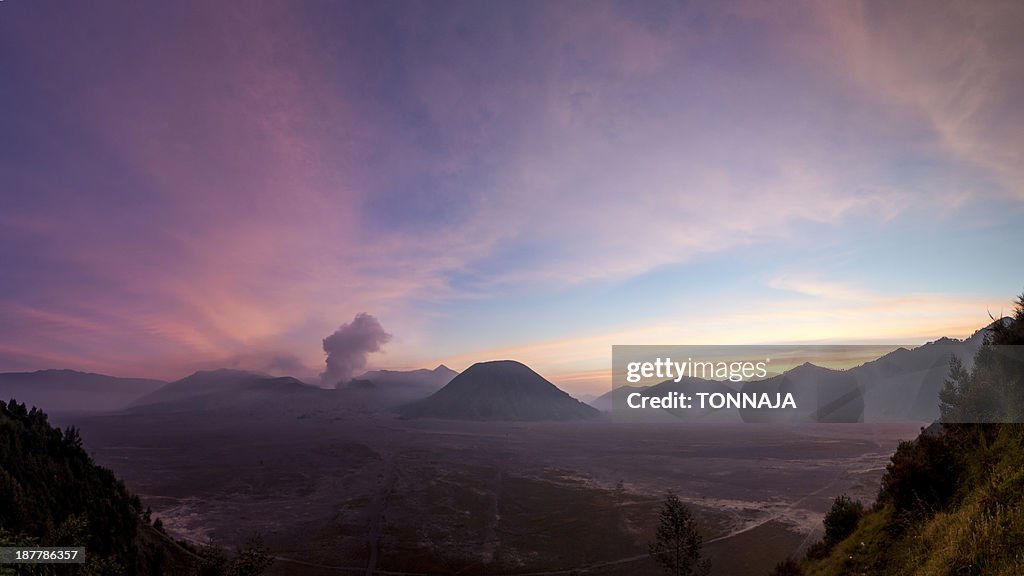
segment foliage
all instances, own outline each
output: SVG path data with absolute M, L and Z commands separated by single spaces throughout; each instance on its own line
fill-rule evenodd
M 98 564 L 102 559 L 112 559 L 115 564 L 134 565 L 137 556 L 134 541 L 140 525 L 140 503 L 109 470 L 94 465 L 83 449 L 77 429 L 72 427 L 62 431 L 50 425 L 44 412 L 12 401 L 0 404 L 0 525 L 14 532 L 38 538 L 38 544 L 44 546 L 68 545 L 85 546 Z
M 957 452 L 946 435 L 921 434 L 916 440 L 901 442 L 887 467 L 883 476 L 878 501 L 882 503 L 892 503 L 901 520 L 912 521 L 924 519 L 946 507 L 952 501 L 959 482 L 961 465 Z
M 824 540 L 826 546 L 831 547 L 851 534 L 856 528 L 858 523 L 864 512 L 864 507 L 862 503 L 851 499 L 844 494 L 835 499 L 831 508 L 824 518 L 825 535 Z
M 0 404 L 0 546 L 81 546 L 86 548 L 87 563 L 82 566 L 43 564 L 20 567 L 18 574 L 39 575 L 75 573 L 85 576 L 164 575 L 254 576 L 263 572 L 274 560 L 260 538 L 252 539 L 230 560 L 221 553 L 202 549 L 198 554 L 168 539 L 158 518 L 149 526 L 151 515 L 137 496 L 129 492 L 110 470 L 95 465 L 83 448 L 79 431 L 72 426 L 62 430 L 51 426 L 44 412 L 12 401 Z M 13 572 L 0 565 L 0 576 Z
M 940 411 L 944 423 L 1024 422 L 1024 357 L 1019 346 L 1024 344 L 1024 294 L 1017 299 L 1015 312 L 1008 322 L 1001 319 L 992 324 L 986 343 L 975 357 L 973 369 L 968 372 L 957 358 L 951 358 L 950 376 L 940 394 Z
M 998 322 L 993 326 L 992 334 L 989 340 L 989 344 L 1000 345 L 1017 345 L 1024 344 L 1024 293 L 1017 298 L 1013 315 L 1008 323 Z
M 196 565 L 195 576 L 257 576 L 263 573 L 274 561 L 273 557 L 260 536 L 256 535 L 247 540 L 234 557 L 229 558 L 221 548 L 210 542 L 200 547 L 196 552 L 199 560 Z
M 197 553 L 198 559 L 196 571 L 196 576 L 224 576 L 227 566 L 227 559 L 223 551 L 217 546 L 212 541 L 200 547 Z
M 688 576 L 707 575 L 710 570 L 710 561 L 702 556 L 703 539 L 699 532 L 693 515 L 674 493 L 669 490 L 661 515 L 659 525 L 656 532 L 656 541 L 649 546 L 649 554 L 663 569 L 665 573 L 674 576 Z
M 940 412 L 942 421 L 948 423 L 972 423 L 1017 422 L 1024 421 L 1024 355 L 1019 345 L 991 345 L 982 347 L 976 355 L 973 370 L 967 371 L 955 356 L 950 361 L 950 376 L 940 393 Z
M 777 564 L 769 576 L 802 576 L 803 573 L 799 563 L 792 558 L 787 558 Z
M 862 516 L 849 536 L 838 540 L 829 554 L 811 551 L 799 567 L 807 576 L 858 574 L 985 575 L 1005 576 L 1024 574 L 1024 425 L 983 423 L 997 419 L 1024 420 L 1024 365 L 1016 348 L 999 349 L 994 346 L 1018 346 L 1024 343 L 1024 295 L 1020 296 L 1012 321 L 995 323 L 987 343 L 976 355 L 970 370 L 955 358 L 950 363 L 950 375 L 939 398 L 943 424 L 924 431 L 916 440 L 901 443 L 886 470 L 875 508 Z
M 261 537 L 257 535 L 249 539 L 238 552 L 229 564 L 226 572 L 226 576 L 258 576 L 272 564 L 274 560 Z

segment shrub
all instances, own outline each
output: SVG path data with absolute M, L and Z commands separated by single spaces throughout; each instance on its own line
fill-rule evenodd
M 798 562 L 791 558 L 787 558 L 787 559 L 778 563 L 769 575 L 770 576 L 802 576 L 803 573 Z
M 953 447 L 945 434 L 935 435 L 922 434 L 916 440 L 901 442 L 886 469 L 879 495 L 879 503 L 891 502 L 894 506 L 897 516 L 905 520 L 929 517 L 936 512 L 947 509 L 951 503 L 957 488 L 961 467 Z
M 853 500 L 844 494 L 835 499 L 831 508 L 824 518 L 824 525 L 825 531 L 824 542 L 827 547 L 832 547 L 847 537 L 855 530 L 860 519 L 864 513 L 864 505 L 859 501 Z

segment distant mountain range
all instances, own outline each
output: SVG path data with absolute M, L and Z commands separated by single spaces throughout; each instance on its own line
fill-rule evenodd
M 312 401 L 323 391 L 291 377 L 275 377 L 251 372 L 228 369 L 219 369 L 208 371 L 199 371 L 187 377 L 168 384 L 136 400 L 126 409 L 135 412 L 190 412 L 216 410 L 229 410 L 269 404 L 281 407 L 283 402 L 293 402 L 305 399 Z
M 650 387 L 623 387 L 596 398 L 588 405 L 580 402 L 526 366 L 511 360 L 477 363 L 461 374 L 441 365 L 436 368 L 405 371 L 381 370 L 367 372 L 338 389 L 322 389 L 293 378 L 224 369 L 198 372 L 171 383 L 149 379 L 123 378 L 65 370 L 0 374 L 0 400 L 13 398 L 53 413 L 130 411 L 143 413 L 166 412 L 244 411 L 272 417 L 276 414 L 302 416 L 317 414 L 372 413 L 397 409 L 403 417 L 519 421 L 587 419 L 614 408 L 617 419 L 632 412 L 625 408 L 626 397 L 634 391 L 650 398 L 672 392 L 745 392 L 792 393 L 802 399 L 798 411 L 759 411 L 728 409 L 642 411 L 643 421 L 680 418 L 718 422 L 781 420 L 791 421 L 934 420 L 938 415 L 938 394 L 948 374 L 949 358 L 955 354 L 969 368 L 977 351 L 992 325 L 963 340 L 944 338 L 910 350 L 901 348 L 855 368 L 838 371 L 807 364 L 762 381 L 737 383 L 689 378 L 676 382 L 669 380 Z
M 349 383 L 349 387 L 359 387 L 368 388 L 367 384 L 371 384 L 373 389 L 386 390 L 391 397 L 404 403 L 426 397 L 440 389 L 457 376 L 458 372 L 450 369 L 442 364 L 432 370 L 422 369 L 407 371 L 383 370 L 366 372 Z
M 215 413 L 243 413 L 258 418 L 326 416 L 398 410 L 403 416 L 473 420 L 527 421 L 584 419 L 599 415 L 599 411 L 575 399 L 523 364 L 513 361 L 477 363 L 461 375 L 441 364 L 438 368 L 406 371 L 383 370 L 367 372 L 336 389 L 323 389 L 290 377 L 276 377 L 258 373 L 228 369 L 200 371 L 170 383 L 153 380 L 123 379 L 100 375 L 61 371 L 0 375 L 0 393 L 48 410 L 73 412 L 92 411 L 116 411 L 140 414 Z
M 0 398 L 4 401 L 14 398 L 27 405 L 40 407 L 50 413 L 75 412 L 101 412 L 121 409 L 167 384 L 161 380 L 130 378 L 120 378 L 99 374 L 65 370 L 51 369 L 32 372 L 0 373 Z
M 28 373 L 0 373 L 0 398 L 5 400 L 13 398 L 52 413 L 83 413 L 125 411 L 140 413 L 168 412 L 247 411 L 261 410 L 270 415 L 273 409 L 285 414 L 307 414 L 333 412 L 378 412 L 427 397 L 449 382 L 457 373 L 443 366 L 430 370 L 395 371 L 387 370 L 368 372 L 341 388 L 325 390 L 290 377 L 275 377 L 264 374 L 230 369 L 200 371 L 174 382 L 144 379 L 122 378 L 64 370 L 46 370 Z
M 459 375 L 437 392 L 425 399 L 402 408 L 400 412 L 406 418 L 437 418 L 467 420 L 511 421 L 570 420 L 594 418 L 599 415 L 599 411 L 577 400 L 522 363 L 509 360 L 476 363 Z
M 387 370 L 368 372 L 338 388 L 326 389 L 310 385 L 290 377 L 275 377 L 257 373 L 225 369 L 198 372 L 161 388 L 137 400 L 127 409 L 134 412 L 165 412 L 240 411 L 268 417 L 283 416 L 340 415 L 348 413 L 371 413 L 385 411 L 426 397 L 440 388 L 458 374 L 442 365 L 432 370 L 393 371 Z
M 779 375 L 762 380 L 737 383 L 687 378 L 678 383 L 670 380 L 648 387 L 622 386 L 595 399 L 591 404 L 605 411 L 614 411 L 616 419 L 651 421 L 682 419 L 689 421 L 738 422 L 791 421 L 841 422 L 914 420 L 931 421 L 939 416 L 939 392 L 949 374 L 949 361 L 955 354 L 969 369 L 975 355 L 992 329 L 993 323 L 963 340 L 943 338 L 912 349 L 900 348 L 877 359 L 847 370 L 834 370 L 806 363 Z M 791 393 L 801 400 L 797 411 L 777 410 L 727 409 L 639 411 L 629 409 L 626 404 L 627 395 L 636 392 L 648 397 L 664 396 L 669 392 L 731 392 Z

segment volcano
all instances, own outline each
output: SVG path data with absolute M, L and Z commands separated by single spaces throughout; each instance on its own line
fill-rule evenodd
M 573 420 L 593 418 L 599 415 L 598 411 L 574 398 L 522 363 L 508 360 L 475 363 L 434 394 L 418 402 L 405 406 L 401 411 L 402 415 L 409 418 L 435 418 L 461 420 L 514 421 Z

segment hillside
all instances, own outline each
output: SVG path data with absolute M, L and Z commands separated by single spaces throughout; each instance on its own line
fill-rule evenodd
M 197 549 L 187 542 L 174 540 L 167 535 L 159 518 L 155 518 L 110 470 L 96 465 L 83 448 L 78 430 L 72 426 L 62 430 L 51 426 L 45 413 L 12 400 L 0 403 L 0 546 L 65 546 L 85 548 L 86 563 L 79 565 L 38 564 L 35 568 L 0 565 L 0 576 L 72 574 L 82 576 L 258 576 L 274 561 L 259 537 L 250 538 L 231 558 L 212 543 Z
M 243 413 L 255 418 L 308 417 L 315 415 L 335 417 L 343 413 L 372 413 L 386 411 L 411 401 L 423 399 L 442 385 L 435 382 L 446 377 L 446 367 L 441 369 L 403 372 L 368 373 L 363 376 L 374 376 L 374 381 L 360 377 L 336 388 L 326 389 L 310 385 L 291 377 L 277 377 L 251 372 L 228 369 L 201 371 L 169 384 L 139 399 L 127 408 L 125 412 L 151 414 L 162 413 L 212 414 Z
M 349 383 L 348 387 L 356 387 L 371 388 L 377 391 L 382 404 L 404 404 L 425 398 L 437 391 L 459 374 L 442 364 L 433 369 L 421 369 L 404 371 L 390 370 L 379 370 L 366 372 Z
M 166 384 L 159 380 L 132 378 L 122 378 L 93 373 L 52 369 L 32 372 L 0 373 L 0 400 L 4 401 L 15 398 L 29 406 L 35 406 L 49 413 L 68 412 L 95 412 L 116 410 L 125 407 Z
M 294 378 L 269 376 L 250 372 L 226 369 L 201 371 L 167 385 L 137 400 L 128 410 L 135 412 L 194 412 L 236 410 L 247 410 L 259 407 L 280 408 L 301 404 L 315 405 L 332 392 L 308 385 Z
M 743 409 L 739 411 L 745 422 L 791 422 L 798 421 L 829 422 L 863 422 L 864 412 L 864 387 L 858 376 L 859 367 L 849 370 L 833 370 L 808 363 L 804 363 L 782 374 L 762 380 L 743 382 L 742 392 L 791 393 L 802 400 L 799 410 L 789 413 L 781 411 Z
M 1016 576 L 1024 573 L 1024 428 L 1018 425 L 998 425 L 987 431 L 972 427 L 944 433 L 940 438 L 922 437 L 901 446 L 887 472 L 878 504 L 860 520 L 855 531 L 820 558 L 813 554 L 804 561 L 801 573 L 810 576 L 835 576 L 851 574 L 935 575 L 976 574 L 990 576 Z M 970 456 L 957 458 L 958 444 L 971 447 Z
M 128 492 L 123 485 L 109 470 L 96 466 L 83 449 L 76 428 L 62 430 L 51 427 L 44 412 L 28 408 L 13 401 L 0 404 L 0 545 L 85 546 L 88 562 L 79 573 L 88 575 L 147 574 L 190 574 L 192 555 L 151 526 L 138 497 Z
M 854 574 L 1015 576 L 1024 573 L 1024 425 L 1015 423 L 933 424 L 912 441 L 902 443 L 888 465 L 876 503 L 866 514 L 840 499 L 826 518 L 826 540 L 812 547 L 803 561 L 777 567 L 777 576 L 834 576 Z M 1018 347 L 1024 343 L 1024 295 L 1019 299 L 1014 319 L 992 326 L 989 345 L 982 346 L 970 363 L 970 370 L 954 359 L 948 370 L 949 377 L 941 392 L 940 411 L 945 422 L 989 421 L 1024 422 L 1024 361 Z
M 597 410 L 577 400 L 548 381 L 528 367 L 518 362 L 506 360 L 478 363 L 473 365 L 430 397 L 402 408 L 401 413 L 404 417 L 414 418 L 423 417 L 466 420 L 536 421 L 545 420 L 570 420 L 591 418 L 600 414 Z
M 619 407 L 625 407 L 628 395 L 634 393 L 641 393 L 649 387 L 647 386 L 631 386 L 628 385 L 615 388 L 593 399 L 588 403 L 594 408 L 604 412 L 610 412 Z
M 357 378 L 372 382 L 378 386 L 386 388 L 400 388 L 423 389 L 433 392 L 448 384 L 458 373 L 442 364 L 433 369 L 421 369 L 404 371 L 392 370 L 378 370 L 366 372 Z
M 995 332 L 997 326 L 1007 326 L 1010 319 L 1004 318 L 991 323 L 966 339 L 942 338 L 911 349 L 899 348 L 879 358 L 845 370 L 830 369 L 806 362 L 787 371 L 764 379 L 735 383 L 688 377 L 678 382 L 668 380 L 646 388 L 624 386 L 604 394 L 590 403 L 594 407 L 613 414 L 617 421 L 640 421 L 647 422 L 680 420 L 710 422 L 825 422 L 829 423 L 931 421 L 939 417 L 939 395 L 949 371 L 950 358 L 956 356 L 968 369 L 986 338 Z M 772 411 L 749 409 L 662 410 L 637 413 L 626 406 L 628 395 L 636 392 L 648 398 L 674 392 L 696 393 L 701 392 L 732 392 L 775 393 L 791 393 L 800 400 L 799 409 L 790 411 Z

